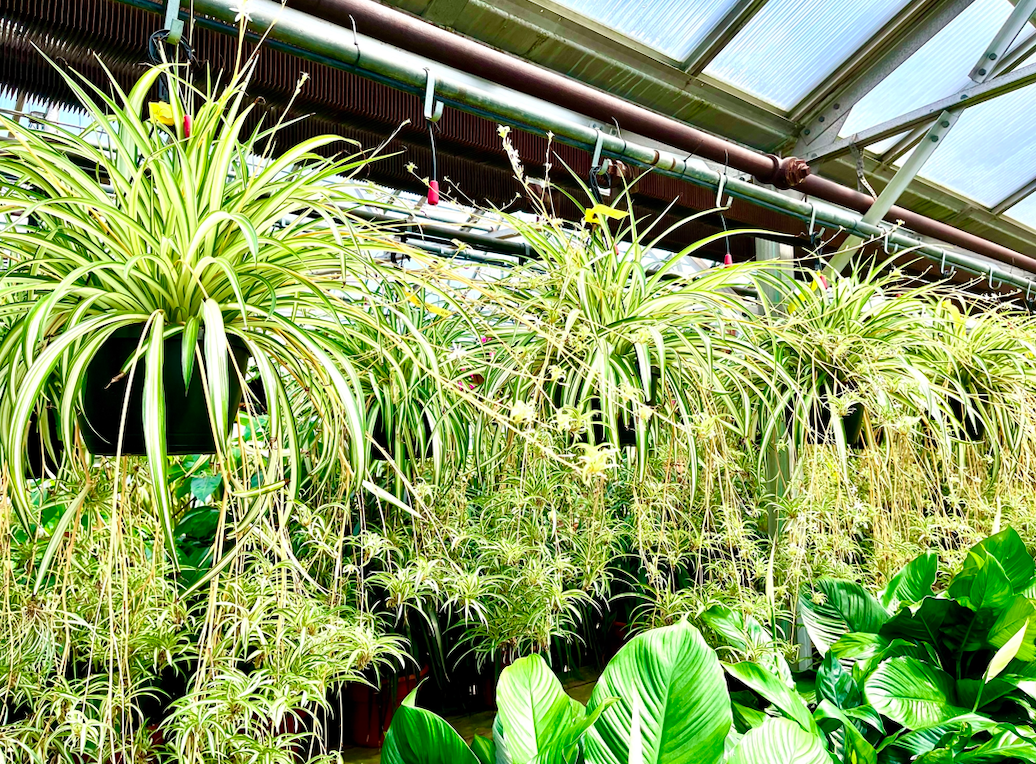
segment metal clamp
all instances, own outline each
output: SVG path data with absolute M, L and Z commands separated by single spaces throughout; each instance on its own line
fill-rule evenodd
M 424 116 L 427 122 L 437 123 L 441 117 L 444 109 L 444 103 L 435 98 L 436 78 L 429 68 L 426 67 L 426 87 L 424 101 Z
M 164 28 L 169 31 L 166 40 L 170 45 L 176 46 L 180 41 L 182 37 L 184 29 L 184 22 L 179 19 L 180 4 L 180 0 L 167 0 L 165 15 Z

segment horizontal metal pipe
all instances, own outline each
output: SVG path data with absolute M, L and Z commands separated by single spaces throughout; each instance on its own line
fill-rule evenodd
M 429 60 L 391 45 L 270 0 L 248 0 L 251 29 L 270 33 L 270 42 L 287 49 L 301 57 L 339 67 L 423 95 L 430 69 L 436 78 L 435 97 L 462 110 L 542 133 L 553 133 L 557 139 L 591 151 L 600 141 L 602 155 L 628 162 L 717 191 L 717 201 L 727 194 L 832 231 L 842 231 L 865 239 L 883 239 L 891 255 L 909 248 L 940 264 L 954 266 L 1012 284 L 1032 295 L 1036 292 L 1036 283 L 1012 271 L 919 241 L 900 230 L 891 230 L 862 222 L 860 216 L 825 203 L 800 201 L 768 188 L 719 173 L 700 160 L 634 143 L 598 130 L 583 121 L 564 117 L 540 100 L 441 66 L 431 68 Z M 194 11 L 217 20 L 196 19 L 197 23 L 230 32 L 236 13 L 235 0 L 192 0 Z M 1019 262 L 992 257 L 1036 274 L 1036 261 L 1007 249 Z M 155 11 L 162 7 L 152 0 L 121 0 L 129 4 Z M 739 154 L 764 159 L 772 172 L 773 160 L 740 147 Z M 721 141 L 674 121 L 665 121 L 708 138 L 710 142 Z M 984 240 L 972 237 L 977 243 L 990 244 Z M 329 3 L 355 0 L 322 0 Z M 732 153 L 728 166 L 735 167 Z M 806 191 L 805 182 L 797 188 Z M 965 247 L 981 254 L 976 247 Z
M 458 69 L 579 112 L 608 125 L 615 118 L 622 128 L 749 174 L 765 183 L 772 180 L 775 167 L 769 156 L 709 134 L 508 54 L 442 29 L 422 20 L 370 0 L 287 0 L 292 8 L 345 27 L 353 26 L 365 34 Z M 899 206 L 893 206 L 883 218 L 888 222 L 902 221 L 911 230 L 1030 272 L 1036 272 L 1036 259 Z M 810 176 L 794 187 L 810 196 L 863 213 L 869 209 L 873 201 L 871 197 L 819 176 Z

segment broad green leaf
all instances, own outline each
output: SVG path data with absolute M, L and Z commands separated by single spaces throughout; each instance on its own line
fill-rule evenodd
M 832 760 L 827 751 L 822 737 L 804 730 L 795 722 L 782 718 L 772 718 L 763 726 L 748 732 L 740 742 L 728 760 L 726 764 L 832 764 Z
M 684 621 L 673 626 L 657 629 L 638 635 L 620 650 L 607 666 L 593 692 L 588 707 L 591 713 L 612 698 L 618 699 L 603 712 L 585 737 L 587 760 L 593 764 L 628 764 L 633 724 L 634 697 L 639 710 L 640 741 L 645 764 L 718 764 L 723 757 L 724 743 L 732 723 L 730 701 L 719 660 L 695 628 Z
M 850 718 L 846 715 L 836 706 L 828 700 L 823 700 L 814 713 L 814 717 L 825 732 L 831 732 L 839 727 L 843 730 L 842 746 L 843 750 L 842 761 L 858 764 L 877 764 L 877 754 L 874 748 L 866 739 Z
M 1001 648 L 1007 645 L 1018 633 L 1024 624 L 1033 622 L 1036 618 L 1036 610 L 1031 601 L 1024 597 L 1017 596 L 1001 614 L 991 628 L 986 638 L 987 642 L 994 647 Z M 1024 629 L 1023 638 L 1015 656 L 1021 661 L 1032 661 L 1036 656 L 1036 629 Z
M 958 575 L 968 575 L 976 564 L 975 560 L 984 559 L 986 553 L 998 561 L 1010 581 L 1015 592 L 1023 590 L 1033 578 L 1036 571 L 1036 564 L 1018 533 L 1012 528 L 1008 527 L 1002 531 L 981 541 L 971 549 L 967 559 Z M 974 559 L 971 554 L 977 555 Z
M 933 550 L 922 554 L 902 568 L 892 579 L 882 594 L 881 603 L 888 611 L 893 612 L 903 603 L 910 604 L 918 602 L 932 594 L 932 588 L 936 580 L 938 569 L 938 556 Z
M 879 633 L 885 637 L 894 639 L 899 638 L 909 641 L 920 641 L 935 644 L 938 640 L 938 635 L 970 623 L 974 616 L 973 612 L 952 599 L 933 597 L 924 597 L 921 602 L 903 608 L 885 624 L 881 628 Z
M 845 671 L 832 649 L 825 657 L 817 674 L 816 687 L 817 696 L 821 700 L 828 700 L 839 709 L 859 705 L 861 698 L 859 690 L 851 675 Z
M 565 693 L 560 682 L 540 655 L 534 654 L 516 661 L 502 672 L 497 689 L 498 715 L 504 731 L 511 760 L 515 764 L 527 764 L 534 761 L 556 741 L 573 746 L 577 741 L 568 739 L 568 729 L 585 718 L 585 708 Z
M 968 709 L 959 708 L 956 704 L 953 679 L 946 673 L 914 658 L 901 657 L 891 659 L 877 668 L 865 682 L 865 692 L 868 701 L 876 710 L 897 723 L 910 729 L 919 729 L 944 723 L 953 718 L 968 713 Z
M 977 714 L 968 713 L 937 725 L 915 730 L 902 736 L 896 741 L 896 745 L 914 756 L 920 755 L 933 750 L 942 741 L 959 734 L 971 735 L 977 732 L 988 732 L 998 730 L 1000 725 L 988 718 Z
M 415 706 L 417 690 L 415 688 L 395 712 L 384 742 L 381 755 L 382 764 L 479 764 L 479 760 L 458 733 L 445 721 L 435 714 Z
M 800 598 L 802 616 L 808 633 L 818 651 L 823 655 L 843 635 L 849 632 L 877 633 L 889 617 L 882 605 L 857 583 L 823 578 L 811 588 L 804 586 Z
M 476 734 L 471 744 L 471 750 L 480 764 L 496 764 L 496 748 L 493 740 Z
M 1015 635 L 998 650 L 991 660 L 986 672 L 986 681 L 996 678 L 1011 662 L 1018 654 L 1023 644 L 1031 620 L 1026 619 Z
M 986 554 L 981 558 L 976 552 L 969 552 L 968 558 L 970 565 L 966 567 L 966 573 L 958 574 L 951 583 L 948 592 L 949 596 L 964 605 L 975 611 L 998 611 L 1008 604 L 1014 597 L 1012 583 L 996 558 Z
M 725 666 L 728 673 L 772 704 L 786 716 L 810 732 L 815 734 L 817 730 L 814 720 L 806 705 L 795 690 L 790 688 L 774 675 L 757 664 L 750 662 L 741 662 L 736 664 Z

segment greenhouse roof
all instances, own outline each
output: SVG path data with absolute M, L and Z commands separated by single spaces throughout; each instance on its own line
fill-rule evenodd
M 878 191 L 929 136 L 926 131 L 949 114 L 954 122 L 901 199 L 902 205 L 1028 253 L 1036 252 L 1036 86 L 1036 0 L 617 0 L 385 0 L 423 18 L 753 148 L 806 158 L 816 173 L 867 191 Z

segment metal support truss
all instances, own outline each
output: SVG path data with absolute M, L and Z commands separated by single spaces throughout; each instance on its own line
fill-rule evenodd
M 829 159 L 849 153 L 852 145 L 863 147 L 903 133 L 925 123 L 943 111 L 967 108 L 1019 89 L 1036 81 L 1036 64 L 1031 64 L 1014 71 L 964 88 L 952 95 L 850 136 L 834 140 L 820 146 L 811 146 L 804 156 L 810 163 L 823 159 Z
M 817 92 L 827 94 L 820 98 L 806 99 L 792 111 L 791 118 L 805 124 L 794 153 L 798 156 L 804 156 L 812 144 L 821 145 L 832 136 L 836 136 L 854 106 L 926 43 L 971 5 L 974 0 L 947 0 L 935 9 L 927 18 L 912 26 L 904 39 L 883 54 L 862 66 L 862 73 L 841 83 L 824 83 Z
M 996 62 L 1003 58 L 1036 9 L 1036 0 L 1017 0 L 1016 4 L 1008 19 L 1003 25 L 968 76 L 978 84 L 994 77 L 994 69 Z
M 873 225 L 879 223 L 893 206 L 940 144 L 956 122 L 961 112 L 947 112 L 942 113 L 924 136 L 918 146 L 885 187 L 868 211 L 862 217 L 862 222 Z M 844 243 L 840 250 L 832 257 L 829 266 L 829 272 L 840 272 L 848 263 L 857 249 L 864 240 L 857 236 L 850 236 Z

